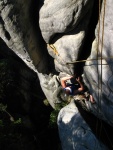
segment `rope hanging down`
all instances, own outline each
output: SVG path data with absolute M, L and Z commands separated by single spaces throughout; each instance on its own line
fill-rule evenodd
M 99 104 L 98 102 L 99 106 L 98 109 L 102 108 L 101 107 L 102 93 L 102 59 L 106 59 L 113 58 L 113 56 L 105 58 L 102 58 L 102 54 L 104 39 L 104 27 L 105 15 L 106 1 L 107 0 L 104 0 L 103 16 L 102 20 L 103 18 L 102 23 L 102 39 L 100 51 L 101 57 L 98 57 L 99 52 L 98 54 L 99 46 L 100 32 L 100 6 L 101 0 L 99 0 L 99 24 L 98 39 L 98 44 L 97 55 L 97 59 L 100 59 L 101 61 L 101 87 L 100 88 L 101 92 L 99 96 L 99 90 L 98 92 Z M 113 145 L 108 135 L 108 133 L 107 133 L 105 128 L 103 124 L 102 123 L 101 121 L 101 126 L 99 134 L 101 134 L 98 136 L 101 136 L 102 128 L 103 127 L 106 133 L 106 135 L 112 148 L 113 148 Z M 98 78 L 98 90 L 99 88 L 99 76 Z M 97 122 L 97 129 L 98 127 L 98 120 Z M 99 75 L 99 71 L 97 67 L 97 69 Z
M 98 25 L 99 23 L 98 30 L 98 39 L 97 52 L 97 61 L 98 59 L 99 55 L 98 57 L 99 53 L 99 45 L 100 39 L 99 41 L 100 35 L 100 16 L 101 12 L 100 14 L 101 10 L 101 0 L 99 0 L 99 20 Z M 100 102 L 101 104 L 101 100 L 99 90 L 99 70 L 98 65 L 97 63 L 97 67 L 98 81 L 98 85 L 97 83 L 98 87 L 97 86 L 98 90 L 98 94 L 97 92 L 98 100 L 99 102 L 98 103 Z M 96 132 L 98 135 L 98 132 L 99 122 L 97 118 L 96 127 Z M 99 106 L 97 110 L 98 112 L 99 115 Z M 100 131 L 102 129 L 101 127 Z M 98 64 L 98 61 L 97 62 Z M 100 121 L 101 123 L 101 120 Z M 99 131 L 99 133 L 100 133 L 100 132 Z
M 103 10 L 102 23 L 102 32 L 101 30 L 102 34 L 101 32 L 102 40 L 100 41 L 102 41 L 100 45 L 100 49 L 101 61 L 101 71 L 100 84 L 101 82 L 100 89 L 100 98 L 99 107 L 101 110 L 101 106 L 102 92 L 102 73 L 103 75 L 102 71 L 103 73 L 102 66 L 102 54 L 103 50 L 104 38 L 104 31 L 105 17 L 105 12 L 106 4 L 106 0 L 104 0 L 103 3 Z M 100 38 L 99 36 L 98 38 Z M 99 21 L 100 21 L 100 20 L 99 19 Z M 98 42 L 98 44 L 99 44 L 99 43 Z M 99 47 L 99 46 L 98 45 L 98 47 Z
M 101 0 L 99 0 L 99 22 L 98 37 L 98 43 L 97 54 L 97 58 L 96 59 L 92 59 L 80 60 L 72 62 L 68 62 L 66 63 L 67 65 L 70 64 L 78 63 L 83 62 L 92 61 L 97 60 L 97 63 L 99 59 L 101 61 L 100 65 L 101 63 L 101 92 L 99 95 L 99 91 L 98 92 L 98 96 L 100 105 L 99 105 L 101 108 L 101 101 L 102 97 L 100 97 L 100 94 L 102 95 L 102 60 L 105 59 L 105 60 L 109 59 L 113 59 L 113 56 L 109 57 L 104 57 L 103 59 L 102 55 L 103 43 L 104 39 L 103 41 L 104 37 L 104 24 L 105 14 L 106 0 L 104 0 L 104 9 L 103 13 L 102 28 L 102 42 L 100 46 L 101 46 L 100 49 L 100 53 L 101 57 L 99 57 L 99 44 L 100 40 L 99 42 L 100 36 L 100 14 L 101 10 L 100 12 L 101 5 L 100 7 L 101 3 Z M 48 44 L 51 49 L 52 49 L 55 54 L 55 55 L 60 56 L 58 52 L 53 44 Z M 113 148 L 113 145 L 107 133 L 106 131 L 106 133 L 107 137 L 110 143 L 112 148 Z M 98 79 L 98 89 L 99 89 L 99 77 Z M 104 127 L 101 123 L 100 135 L 101 133 L 102 125 Z M 99 71 L 97 66 L 97 71 L 99 75 Z M 97 123 L 97 129 L 98 127 L 98 121 Z M 61 56 L 60 58 L 62 59 Z M 105 128 L 104 129 L 105 131 Z

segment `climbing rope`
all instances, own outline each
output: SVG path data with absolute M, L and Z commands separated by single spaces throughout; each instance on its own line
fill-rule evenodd
M 56 48 L 53 44 L 47 44 L 53 51 L 56 56 L 60 56 L 58 57 L 60 58 L 63 63 L 64 61 L 64 64 L 68 65 L 63 59 L 58 52 Z M 70 69 L 67 65 L 67 69 L 69 70 L 70 73 L 72 71 Z
M 102 40 L 100 44 L 100 22 L 101 6 L 101 0 L 99 0 L 99 21 L 98 26 L 99 24 L 98 29 L 98 38 L 97 53 L 97 58 L 93 59 L 80 60 L 72 62 L 68 62 L 66 63 L 62 58 L 58 52 L 53 44 L 48 44 L 49 46 L 53 51 L 55 55 L 59 56 L 65 63 L 65 64 L 69 65 L 67 64 L 72 64 L 84 62 L 93 61 L 97 60 L 97 65 L 98 81 L 98 106 L 99 106 L 97 111 L 98 111 L 99 114 L 101 109 L 102 92 L 102 72 L 103 74 L 102 65 L 103 65 L 102 62 L 103 59 L 107 60 L 108 59 L 113 59 L 113 56 L 109 57 L 102 57 L 103 46 L 104 42 L 104 26 L 105 16 L 106 0 L 103 0 L 103 9 L 102 24 Z M 101 120 L 100 119 L 101 127 L 100 125 L 100 130 L 98 131 L 99 124 L 99 120 L 97 118 L 97 123 L 96 128 L 97 134 L 99 131 L 99 137 L 101 137 L 102 127 L 104 127 Z M 107 133 L 107 131 L 106 133 L 107 137 L 113 149 L 113 145 Z M 99 63 L 100 62 L 101 67 L 100 70 L 100 80 L 99 77 L 99 66 L 98 68 Z M 99 44 L 100 46 L 100 58 L 99 55 Z M 103 129 L 106 131 L 105 128 Z M 100 93 L 99 91 L 100 88 Z M 99 59 L 100 61 L 98 61 Z
M 101 12 L 100 14 L 101 10 L 101 0 L 99 0 L 99 21 L 98 34 L 98 39 L 97 52 L 97 61 L 99 57 L 99 47 L 100 39 L 99 41 L 100 37 L 100 16 Z M 100 100 L 99 87 L 99 74 L 98 61 L 97 62 L 97 67 L 98 81 L 98 96 L 97 94 L 98 98 L 98 102 L 100 104 L 99 102 L 102 100 Z M 98 118 L 97 120 L 96 125 L 96 132 L 98 135 L 99 122 Z M 97 109 L 97 110 L 99 114 L 99 109 L 100 111 L 99 106 Z M 101 121 L 101 120 L 100 119 L 100 121 Z
M 107 59 L 113 59 L 113 56 L 110 57 L 104 57 L 104 58 L 102 58 L 102 56 L 101 57 L 98 57 L 94 59 L 85 59 L 85 60 L 78 60 L 78 61 L 73 61 L 73 62 L 65 62 L 61 57 L 62 61 L 64 61 L 67 66 L 68 64 L 75 64 L 75 63 L 80 63 L 80 62 L 95 61 L 95 60 L 101 60 L 101 64 L 102 64 L 102 61 L 103 59 L 107 60 Z M 60 56 L 60 55 L 53 44 L 47 44 L 52 49 L 55 55 Z M 97 52 L 97 56 L 98 56 L 98 52 Z M 99 43 L 98 44 L 99 45 Z M 97 50 L 98 51 L 98 50 Z
M 101 0 L 99 0 L 99 21 L 98 26 L 99 24 L 98 29 L 98 38 L 97 53 L 97 58 L 93 59 L 80 60 L 71 62 L 67 62 L 67 64 L 62 58 L 53 44 L 48 44 L 48 45 L 53 51 L 55 55 L 60 57 L 62 61 L 64 61 L 66 65 L 71 64 L 80 63 L 82 62 L 93 61 L 97 60 L 97 66 L 98 80 L 98 106 L 99 106 L 97 111 L 98 111 L 99 114 L 101 109 L 102 92 L 102 72 L 103 74 L 102 65 L 103 65 L 102 62 L 103 59 L 107 60 L 108 59 L 113 59 L 113 56 L 109 57 L 102 57 L 103 46 L 104 42 L 104 26 L 105 16 L 106 0 L 103 0 L 103 9 L 102 24 L 102 40 L 100 44 L 100 22 L 101 6 Z M 99 120 L 97 118 L 97 123 L 96 128 L 97 134 L 99 131 L 99 137 L 101 136 L 102 128 L 103 127 L 104 127 L 101 120 L 100 119 L 101 127 L 100 125 L 100 130 L 98 131 Z M 99 67 L 98 69 L 99 62 L 98 60 L 100 60 L 100 66 L 101 64 L 100 73 L 100 80 L 99 77 Z M 106 133 L 107 137 L 110 142 L 110 143 L 113 149 L 113 145 L 107 133 L 106 131 Z M 100 58 L 99 55 L 99 44 L 100 46 Z M 100 88 L 100 93 L 99 91 Z M 104 129 L 105 131 L 105 128 Z
M 47 44 L 53 51 L 55 54 L 56 55 L 60 56 L 59 55 L 58 52 L 53 44 Z
M 102 51 L 103 51 L 103 40 L 104 40 L 104 21 L 105 21 L 105 7 L 106 7 L 106 0 L 104 0 L 103 4 L 104 3 L 104 7 L 103 7 L 103 17 L 102 17 L 102 40 L 101 40 L 102 42 L 101 42 L 101 47 L 100 47 L 100 56 L 101 56 L 101 68 L 100 68 L 100 95 L 99 95 L 98 109 L 101 110 L 101 100 L 102 100 L 102 72 L 104 71 L 102 70 Z M 101 136 L 101 131 L 102 131 L 102 123 L 101 123 L 100 133 L 99 134 Z M 101 20 L 99 19 L 99 21 Z M 98 77 L 99 77 L 99 74 Z M 99 36 L 100 36 L 100 35 Z M 100 37 L 99 37 L 100 38 Z M 99 40 L 99 39 L 98 40 Z M 98 43 L 99 44 L 99 43 Z M 98 81 L 99 82 L 99 81 Z M 99 90 L 99 89 L 98 90 Z
M 93 59 L 80 60 L 72 62 L 67 62 L 67 64 L 72 64 L 77 63 L 90 61 L 99 60 L 105 59 L 105 60 L 109 59 L 113 59 L 113 56 L 109 57 L 103 57 L 105 58 L 100 57 Z
M 102 65 L 102 59 L 106 59 L 113 58 L 112 56 L 107 58 L 102 58 L 102 52 L 103 48 L 104 40 L 104 28 L 105 14 L 106 4 L 106 0 L 104 0 L 103 10 L 102 25 L 102 40 L 100 50 L 100 55 L 101 57 L 98 57 L 99 54 L 98 49 L 99 51 L 99 47 L 100 43 L 99 45 L 100 40 L 99 42 L 100 36 L 100 6 L 101 0 L 99 0 L 99 23 L 98 38 L 98 44 L 97 55 L 97 59 L 100 59 L 101 63 L 100 62 L 101 66 L 101 71 L 100 75 L 101 73 L 100 82 L 100 95 L 99 92 L 99 70 L 97 65 L 98 77 L 98 96 L 99 100 L 98 104 L 99 108 L 98 106 L 98 113 L 101 108 L 102 93 L 102 76 L 103 73 L 102 70 L 103 72 L 102 67 L 103 63 Z M 112 148 L 113 148 L 113 145 L 108 135 L 108 134 L 105 129 L 104 124 L 103 126 L 101 119 L 100 122 L 101 120 L 101 125 L 100 129 L 99 138 L 101 136 L 102 128 L 103 127 L 105 131 L 107 137 L 110 143 Z M 98 120 L 97 122 L 97 129 L 98 127 Z

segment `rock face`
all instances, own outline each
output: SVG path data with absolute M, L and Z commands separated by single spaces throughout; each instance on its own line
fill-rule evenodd
M 10 48 L 31 68 L 36 71 L 36 69 L 37 69 L 42 72 L 46 70 L 47 66 L 45 64 L 41 63 L 42 61 L 42 60 L 46 62 L 46 57 L 44 57 L 44 53 L 43 50 L 44 50 L 43 45 L 41 51 L 40 49 L 40 44 L 42 44 L 44 43 L 40 41 L 40 36 L 39 28 L 36 29 L 34 23 L 35 23 L 33 14 L 34 13 L 36 12 L 36 8 L 35 9 L 31 8 L 34 4 L 32 1 L 26 2 L 28 1 L 23 2 L 23 1 L 16 0 L 4 1 L 6 0 L 1 0 L 0 3 L 0 36 L 5 42 L 8 46 Z M 35 6 L 38 7 L 38 4 L 35 4 Z M 35 68 L 34 66 L 35 64 Z
M 102 7 L 100 19 L 97 26 L 95 36 L 95 40 L 94 40 L 92 45 L 91 54 L 89 58 L 87 59 L 98 59 L 86 62 L 84 68 L 84 79 L 87 85 L 94 97 L 97 103 L 97 107 L 91 107 L 91 109 L 95 115 L 96 114 L 98 117 L 102 118 L 112 126 L 113 126 L 113 100 L 112 102 L 113 93 L 112 89 L 113 83 L 112 84 L 113 76 L 112 74 L 113 70 L 113 66 L 112 68 L 113 62 L 112 58 L 113 54 L 113 47 L 111 46 L 113 42 L 112 39 L 112 34 L 113 32 L 111 24 L 113 15 L 112 9 L 111 0 L 108 0 L 105 4 L 105 2 L 102 3 Z
M 82 12 L 84 12 L 84 8 L 80 0 L 78 3 L 74 1 L 76 6 L 73 10 L 74 3 L 70 11 L 68 16 L 68 9 L 67 4 L 68 6 L 67 0 L 65 6 L 65 2 L 60 2 L 60 7 L 58 0 L 52 7 L 52 1 L 45 1 L 43 6 L 40 12 L 40 26 L 42 33 L 42 35 L 46 43 L 54 44 L 54 48 L 49 45 L 48 50 L 50 54 L 55 60 L 55 64 L 56 70 L 60 72 L 64 72 L 69 74 L 73 74 L 77 70 L 74 70 L 75 65 L 66 66 L 66 62 L 75 62 L 83 52 L 83 48 L 82 45 L 84 41 L 85 35 L 87 30 L 86 29 L 88 24 L 87 20 L 91 15 L 91 9 L 86 5 L 88 12 L 89 10 L 89 15 L 85 16 L 85 14 L 81 21 Z M 108 123 L 113 127 L 113 120 L 112 122 L 113 115 L 112 106 L 113 108 L 112 97 L 112 57 L 112 47 L 110 46 L 112 43 L 111 38 L 112 40 L 112 29 L 111 25 L 112 19 L 110 19 L 112 15 L 111 8 L 112 10 L 111 2 L 110 0 L 106 2 L 103 1 L 101 9 L 100 19 L 96 28 L 95 37 L 94 41 L 92 41 L 92 45 L 91 54 L 88 59 L 95 59 L 86 62 L 83 68 L 83 75 L 84 81 L 94 98 L 97 104 L 93 105 L 88 105 L 91 112 Z M 65 107 L 59 114 L 58 122 L 60 135 L 63 146 L 63 149 L 77 149 L 81 148 L 81 146 L 77 139 L 73 138 L 73 132 L 79 132 L 82 136 L 82 130 L 79 128 L 70 130 L 70 126 L 66 121 L 66 124 L 64 120 L 69 114 L 69 123 L 73 125 L 73 121 L 71 119 L 70 110 L 65 110 Z M 76 16 L 72 22 L 71 14 L 73 17 L 72 13 L 78 6 L 78 12 L 81 7 L 81 13 L 76 12 L 75 15 Z M 101 145 L 96 141 L 96 149 L 107 149 L 100 146 Z M 75 128 L 75 123 L 79 127 L 79 122 L 77 119 L 76 113 L 72 113 L 76 116 L 74 126 Z M 84 141 L 85 145 L 88 149 L 92 149 L 92 144 L 88 145 L 88 143 Z M 94 142 L 95 136 L 90 133 L 89 134 L 92 138 L 92 142 Z M 88 2 L 84 4 L 89 4 L 92 6 L 91 2 L 86 1 Z M 65 18 L 69 20 L 63 24 Z M 88 134 L 87 129 L 85 129 L 86 135 Z M 72 108 L 72 112 L 73 111 L 78 109 Z M 77 15 L 79 16 L 80 20 L 78 21 Z M 79 118 L 82 123 L 83 118 Z M 81 24 L 83 20 L 84 24 Z M 71 17 L 68 18 L 69 14 Z M 105 58 L 104 60 L 100 57 Z M 78 145 L 75 144 L 77 141 Z M 84 16 L 85 18 L 85 23 L 84 20 Z M 74 136 L 77 138 L 77 135 Z M 58 21 L 56 21 L 58 17 Z M 84 139 L 86 139 L 84 135 Z M 70 138 L 70 142 L 68 142 L 69 140 Z M 46 13 L 45 15 L 44 10 Z M 46 24 L 48 27 L 47 29 Z M 62 138 L 65 137 L 65 141 L 64 138 Z M 71 26 L 70 24 L 71 21 Z M 67 142 L 66 140 L 67 137 Z
M 107 150 L 108 148 L 100 142 L 99 142 L 95 136 L 92 132 L 91 128 L 88 125 L 84 119 L 81 115 L 78 108 L 76 106 L 74 100 L 71 103 L 62 109 L 61 110 L 58 117 L 58 121 L 60 137 L 62 142 L 62 146 L 63 150 L 70 150 L 68 149 L 75 150 L 80 150 L 78 149 L 84 150 L 88 149 L 89 150 L 95 150 L 93 149 L 102 150 Z
M 113 127 L 113 100 L 112 102 L 113 94 L 113 73 L 112 60 L 113 56 L 112 39 L 112 29 L 113 15 L 112 8 L 113 10 L 112 0 L 104 0 L 100 2 L 103 4 L 99 4 L 100 1 L 88 0 L 61 0 L 63 1 L 57 0 L 58 1 L 50 0 L 40 0 L 38 4 L 34 1 L 26 1 L 12 0 L 8 1 L 4 0 L 0 0 L 0 37 L 4 40 L 8 47 L 14 51 L 28 66 L 36 72 L 39 78 L 41 87 L 44 93 L 52 107 L 55 108 L 55 104 L 60 102 L 62 99 L 60 94 L 61 88 L 59 77 L 63 73 L 72 75 L 79 72 L 80 76 L 82 72 L 84 82 L 93 96 L 96 102 L 94 105 L 89 102 L 88 107 L 89 112 L 92 113 L 100 119 L 104 120 L 107 123 Z M 73 149 L 104 149 L 108 149 L 105 145 L 100 142 L 93 133 L 89 126 L 81 115 L 78 109 L 73 102 L 67 106 L 60 111 L 58 118 L 59 133 L 61 140 L 62 146 L 64 150 Z M 100 11 L 96 18 L 94 22 L 92 21 L 95 15 L 95 11 L 100 7 Z M 75 62 L 83 59 L 86 59 L 82 65 Z M 54 63 L 50 60 L 54 59 Z M 95 5 L 97 9 L 94 10 Z
M 72 64 L 67 64 L 75 61 L 78 59 L 80 52 L 84 49 L 82 49 L 84 41 L 84 39 L 87 33 L 87 29 L 91 14 L 92 13 L 93 1 L 88 0 L 82 1 L 84 0 L 76 0 L 72 1 L 70 0 L 62 1 L 58 0 L 58 1 L 54 3 L 54 0 L 49 0 L 51 1 L 44 0 L 44 4 L 40 10 L 40 16 L 39 20 L 41 32 L 44 39 L 46 43 L 53 44 L 54 44 L 55 49 L 51 48 L 51 46 L 48 46 L 48 50 L 50 55 L 54 57 L 55 61 L 55 67 L 57 71 L 61 72 L 65 72 L 69 74 L 74 74 L 74 65 Z
M 44 4 L 40 11 L 40 26 L 42 33 L 42 35 L 46 43 L 50 43 L 51 39 L 54 38 L 55 34 L 68 32 L 72 30 L 73 30 L 73 28 L 77 27 L 78 23 L 79 25 L 82 20 L 83 22 L 83 18 L 86 17 L 86 14 L 90 14 L 91 10 L 91 6 L 93 3 L 88 0 L 82 1 L 83 0 L 78 0 L 70 1 L 72 0 L 61 1 L 57 0 L 59 1 L 55 2 L 55 4 L 53 0 L 47 1 L 49 0 L 45 0 L 44 3 Z M 84 23 L 83 28 L 85 31 L 85 26 L 86 26 Z
M 1 122 L 3 122 L 3 127 L 1 124 L 0 127 L 0 148 L 1 150 L 5 149 L 32 150 L 30 149 L 35 150 L 37 149 L 36 139 L 40 139 L 40 147 L 43 147 L 42 141 L 45 143 L 48 139 L 44 140 L 46 139 L 41 140 L 41 135 L 39 138 L 38 134 L 44 132 L 42 133 L 47 132 L 48 122 L 50 114 L 51 109 L 50 105 L 46 106 L 45 104 L 44 106 L 44 101 L 46 98 L 40 86 L 38 77 L 36 72 L 35 72 L 31 69 L 16 55 L 15 55 L 13 51 L 9 49 L 3 41 L 4 40 L 0 39 L 0 118 Z M 4 110 L 1 110 L 2 109 L 1 104 L 6 107 L 7 105 L 7 114 Z M 45 133 L 48 138 L 49 140 L 49 134 Z M 21 133 L 21 138 L 18 139 L 18 138 Z M 46 147 L 48 147 L 48 142 L 47 142 Z M 17 124 L 15 122 L 19 121 Z M 35 136 L 35 139 L 32 137 Z

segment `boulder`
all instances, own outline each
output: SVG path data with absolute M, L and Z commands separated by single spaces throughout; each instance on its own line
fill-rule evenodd
M 37 72 L 37 70 L 40 72 L 46 72 L 48 67 L 45 65 L 48 63 L 43 63 L 47 61 L 46 52 L 46 48 L 44 48 L 44 44 L 39 30 L 38 23 L 36 28 L 34 17 L 36 12 L 36 8 L 38 8 L 38 3 L 34 3 L 33 1 L 26 2 L 28 1 L 10 0 L 11 1 L 1 0 L 0 3 L 0 36 L 5 42 L 9 48 L 13 50 L 15 54 L 19 56 L 30 68 Z M 41 48 L 40 46 L 41 44 Z M 45 54 L 44 52 L 45 50 Z
M 52 0 L 48 1 L 49 0 L 45 0 L 43 5 L 40 10 L 39 23 L 39 24 L 43 38 L 47 44 L 53 44 L 54 47 L 48 46 L 48 51 L 51 56 L 55 59 L 55 69 L 59 72 L 65 72 L 72 75 L 74 74 L 74 69 L 75 63 L 72 62 L 74 62 L 78 59 L 80 54 L 83 49 L 84 39 L 87 33 L 87 29 L 92 12 L 93 2 L 94 1 L 86 0 L 85 1 L 79 0 L 75 0 L 73 1 L 69 0 L 63 1 L 57 0 L 57 3 Z
M 78 149 L 84 150 L 88 149 L 89 150 L 95 150 L 93 149 L 102 150 L 108 150 L 108 149 L 105 145 L 100 142 L 92 131 L 90 127 L 81 114 L 79 109 L 77 107 L 74 100 L 69 104 L 60 110 L 60 112 L 58 116 L 58 121 L 59 133 L 62 145 L 62 149 L 65 150 L 80 150 Z

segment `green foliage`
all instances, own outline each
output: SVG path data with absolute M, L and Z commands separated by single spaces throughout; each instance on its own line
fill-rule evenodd
M 55 110 L 51 112 L 50 117 L 49 123 L 49 127 L 54 128 L 58 127 L 57 126 L 57 120 L 58 112 L 60 111 L 57 110 Z
M 69 103 L 70 102 L 64 101 L 66 102 L 62 101 L 61 103 L 55 105 L 57 106 L 55 107 L 56 109 L 52 111 L 50 115 L 49 126 L 51 128 L 56 128 L 57 126 L 57 119 L 59 111 Z
M 60 110 L 59 105 L 58 106 L 51 114 L 50 117 L 50 128 L 47 128 L 48 132 L 47 130 L 46 132 L 44 127 L 44 133 L 46 134 L 41 137 L 41 135 L 40 133 L 40 137 L 35 137 L 33 132 L 32 134 L 32 132 L 31 128 L 26 127 L 24 121 L 22 122 L 21 118 L 17 118 L 16 120 L 14 119 L 18 116 L 23 116 L 20 114 L 13 114 L 8 111 L 9 108 L 9 106 L 7 110 L 7 105 L 3 105 L 1 102 L 7 103 L 10 94 L 10 91 L 15 91 L 13 92 L 16 96 L 17 88 L 18 88 L 17 75 L 13 69 L 8 63 L 3 60 L 0 60 L 0 146 L 0 150 L 7 149 L 7 150 L 11 149 L 22 150 L 34 150 L 33 145 L 35 148 L 36 141 L 38 146 L 39 143 L 39 146 L 44 143 L 47 142 L 47 144 L 51 146 L 51 138 L 54 142 L 55 140 L 55 144 L 53 142 L 53 147 L 55 146 L 55 149 L 57 145 L 56 140 L 58 137 L 55 139 L 53 139 L 54 133 L 55 132 L 57 132 L 56 128 L 57 126 L 57 118 L 59 110 Z M 49 103 L 46 98 L 43 102 L 47 107 L 51 105 Z M 12 100 L 12 97 L 9 99 Z M 4 148 L 1 149 L 1 146 L 2 147 Z M 19 86 L 21 87 L 20 83 Z M 51 111 L 51 110 L 52 109 L 48 110 Z M 52 133 L 52 134 L 50 133 L 51 131 Z M 55 127 L 55 131 L 54 129 Z
M 9 148 L 5 145 L 3 144 L 7 143 L 8 146 L 9 144 L 9 146 L 13 144 L 19 142 L 17 141 L 21 141 L 22 135 L 20 131 L 21 131 L 22 124 L 21 123 L 21 118 L 17 119 L 18 120 L 10 121 L 12 120 L 7 118 L 8 114 L 6 110 L 7 107 L 2 104 L 0 104 L 0 110 L 2 113 L 0 115 L 0 146 L 2 145 L 6 146 L 2 148 L 6 149 Z
M 6 112 L 7 105 L 2 105 L 4 104 L 0 103 L 0 111 L 4 112 L 5 110 Z
M 58 114 L 61 109 L 62 108 L 68 104 L 70 102 L 66 101 L 62 101 L 61 103 L 56 104 L 55 109 L 51 112 L 49 122 L 49 128 L 57 128 L 57 120 Z M 43 101 L 46 106 L 49 106 L 50 105 L 47 99 L 46 99 Z
M 44 105 L 49 106 L 50 105 L 47 99 L 43 100 Z
M 5 95 L 5 91 L 8 86 L 12 84 L 13 81 L 12 78 L 10 70 L 9 70 L 7 62 L 3 60 L 0 60 L 0 99 L 4 99 L 3 98 Z
M 21 124 L 22 122 L 21 118 L 19 118 L 19 119 L 14 121 L 14 124 Z
M 0 126 L 2 130 L 1 129 L 1 133 L 0 136 L 1 134 L 4 135 L 4 131 L 5 133 L 7 129 L 9 132 L 10 133 L 6 132 L 10 135 L 11 133 L 10 132 L 10 128 L 12 132 L 12 128 L 16 126 L 17 125 L 21 125 L 21 118 L 18 119 L 13 121 L 12 123 L 12 120 L 9 120 L 8 122 L 8 118 L 9 116 L 10 119 L 12 117 L 13 118 L 6 109 L 7 109 L 7 105 L 2 105 L 4 104 L 0 103 L 0 110 L 2 113 L 0 116 L 1 117 L 0 122 Z M 6 116 L 7 116 L 8 116 L 7 118 Z M 0 137 L 1 139 L 1 135 Z
M 3 122 L 4 121 L 0 120 L 0 127 L 3 127 Z

